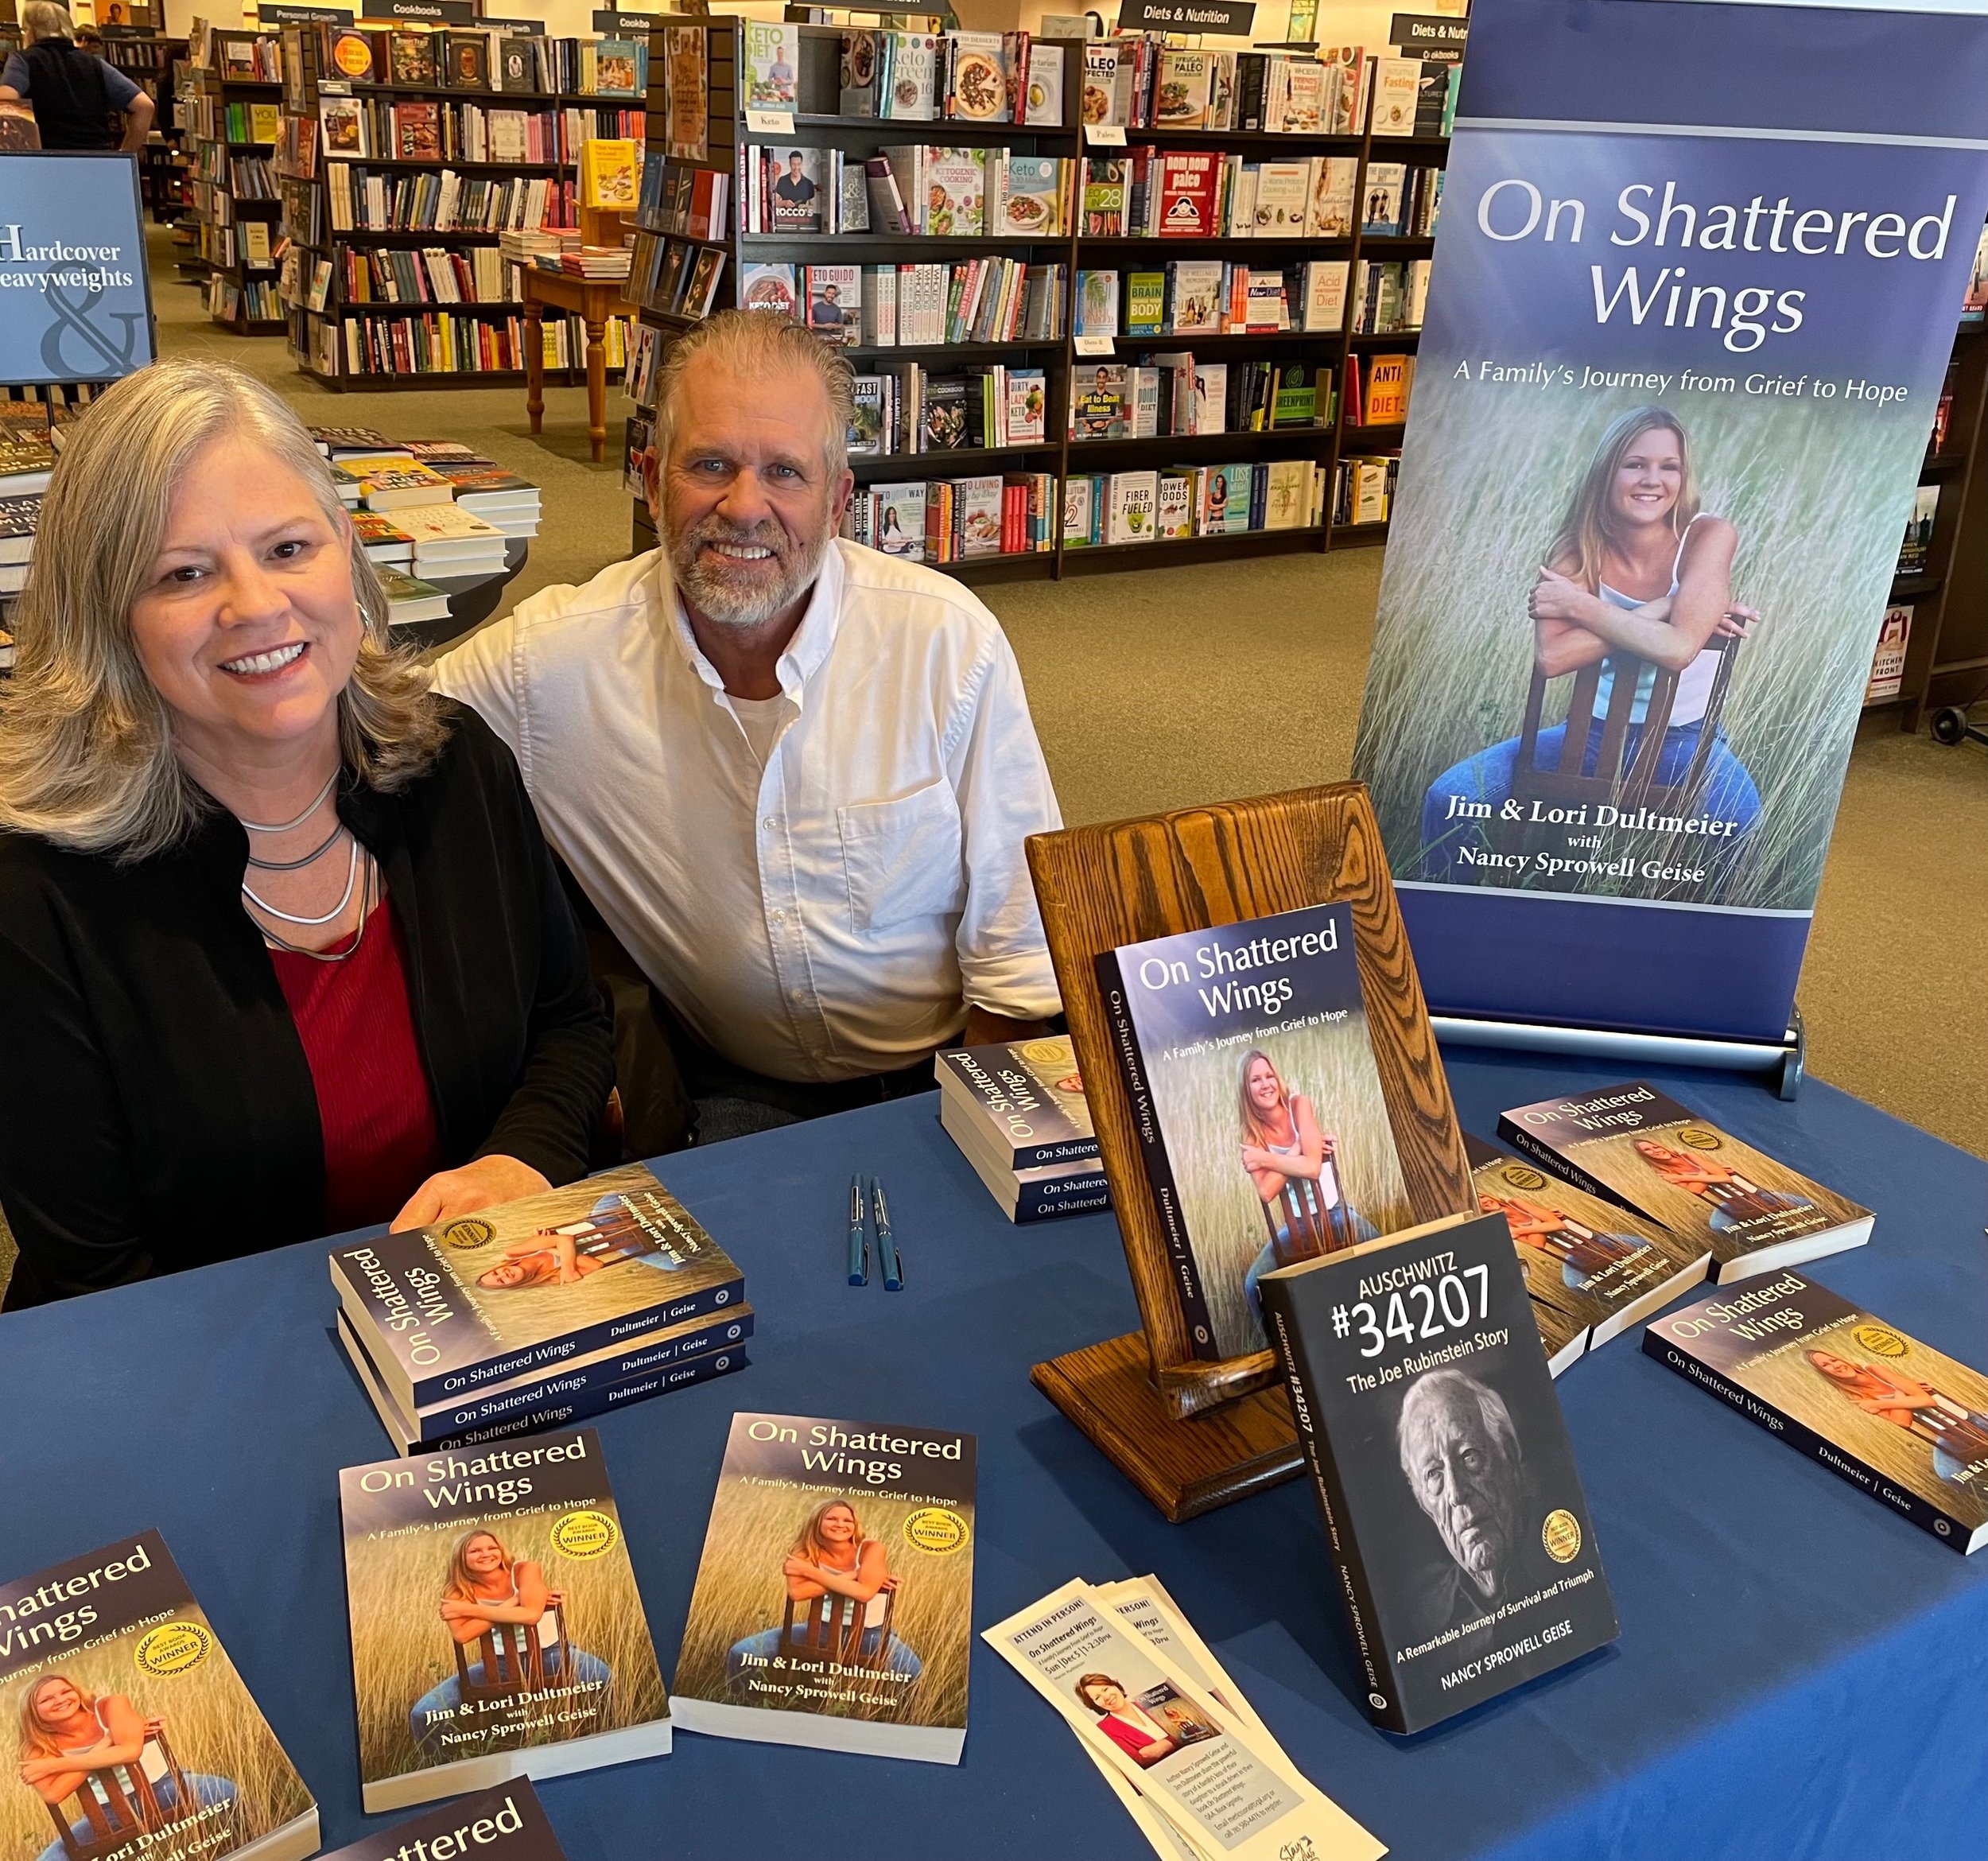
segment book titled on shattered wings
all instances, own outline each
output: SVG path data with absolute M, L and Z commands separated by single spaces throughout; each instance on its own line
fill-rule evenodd
M 1806 1277 L 1792 1272 L 1691 1303 L 1657 1319 L 1644 1331 L 1644 1351 L 1964 1555 L 1988 1542 L 1988 1376 L 1936 1350 Z
M 1614 1640 L 1618 1626 L 1578 1473 L 1508 1228 L 1502 1214 L 1453 1217 L 1263 1276 L 1264 1303 L 1322 1511 L 1371 1718 L 1390 1731 L 1416 1733 Z
M 734 1416 L 704 1545 L 675 1676 L 673 1715 L 685 1729 L 709 1735 L 951 1764 L 960 1762 L 965 1736 L 973 1591 L 977 1443 L 973 1436 L 907 1425 L 880 1426 L 817 1417 L 740 1412 Z
M 1643 1215 L 1712 1255 L 1709 1277 L 1717 1284 L 1772 1272 L 1863 1244 L 1872 1233 L 1873 1214 L 1741 1141 L 1643 1082 L 1516 1108 L 1501 1114 L 1498 1134 L 1550 1171 L 1594 1195 Z
M 565 1853 L 529 1781 L 521 1779 L 454 1801 L 445 1807 L 323 1856 L 322 1861 L 565 1861 Z
M 345 1318 L 399 1413 L 411 1421 L 430 1406 L 543 1371 L 657 1330 L 736 1310 L 744 1303 L 744 1279 L 736 1265 L 646 1168 L 637 1164 L 449 1222 L 336 1247 L 328 1260 Z
M 98 1861 L 299 1861 L 319 1849 L 317 1809 L 157 1532 L 149 1529 L 0 1587 L 0 1691 L 12 1743 L 0 1781 L 0 1861 L 80 1855 Z
M 369 1814 L 530 1777 L 540 1778 L 668 1753 L 672 1739 L 668 1703 L 596 1434 L 584 1428 L 347 1468 L 340 1476 L 363 1801 Z

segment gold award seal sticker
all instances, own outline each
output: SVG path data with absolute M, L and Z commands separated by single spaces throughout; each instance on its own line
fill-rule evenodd
M 187 1672 L 204 1660 L 215 1645 L 211 1633 L 200 1624 L 177 1620 L 156 1627 L 142 1636 L 134 1653 L 134 1664 L 141 1673 L 150 1677 L 169 1677 Z
M 586 1561 L 605 1554 L 619 1541 L 619 1529 L 614 1518 L 598 1511 L 582 1509 L 567 1514 L 555 1524 L 550 1535 L 553 1548 L 566 1559 Z
M 1901 1335 L 1882 1325 L 1873 1323 L 1858 1326 L 1852 1329 L 1851 1336 L 1859 1346 L 1877 1356 L 1894 1358 L 1904 1356 L 1908 1350 L 1907 1342 Z
M 472 1216 L 451 1222 L 442 1230 L 440 1237 L 445 1245 L 457 1249 L 469 1250 L 485 1245 L 495 1237 L 495 1228 L 487 1220 Z
M 1722 1147 L 1722 1140 L 1716 1133 L 1693 1126 L 1684 1126 L 1678 1133 L 1679 1141 L 1689 1148 L 1701 1151 L 1714 1151 Z
M 1580 1552 L 1582 1539 L 1579 1523 L 1571 1512 L 1565 1509 L 1555 1509 L 1547 1515 L 1542 1527 L 1542 1542 L 1548 1555 L 1557 1563 L 1565 1564 L 1572 1560 Z
M 1537 1191 L 1545 1187 L 1545 1178 L 1538 1171 L 1524 1165 L 1514 1164 L 1505 1167 L 1501 1172 L 1505 1182 L 1512 1187 L 1524 1191 Z
M 926 1507 L 912 1513 L 903 1522 L 901 1533 L 907 1544 L 918 1550 L 937 1556 L 951 1555 L 965 1546 L 970 1534 L 966 1521 L 957 1513 L 943 1507 Z

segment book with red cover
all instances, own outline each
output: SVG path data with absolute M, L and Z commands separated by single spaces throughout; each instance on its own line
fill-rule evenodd
M 1215 221 L 1221 159 L 1216 153 L 1205 150 L 1165 151 L 1159 180 L 1160 191 L 1159 231 L 1161 237 L 1210 237 L 1217 231 Z

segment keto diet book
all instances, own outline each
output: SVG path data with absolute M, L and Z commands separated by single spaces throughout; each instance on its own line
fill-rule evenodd
M 518 1444 L 448 1451 L 343 1469 L 340 1477 L 363 1807 L 371 1814 L 529 1777 L 543 1777 L 666 1754 L 671 1746 L 669 1706 L 596 1434 L 584 1429 L 538 1435 Z
M 1451 1216 L 1343 1253 L 1279 1269 L 1265 1276 L 1262 1288 L 1299 1433 L 1323 1515 L 1335 1589 L 1345 1609 L 1369 1717 L 1392 1732 L 1416 1733 L 1613 1641 L 1619 1630 L 1578 1473 L 1508 1230 L 1501 1215 Z
M 1198 1356 L 1221 1359 L 1264 1348 L 1259 1282 L 1279 1266 L 1353 1248 L 1415 1221 L 1392 1129 L 1396 1110 L 1371 1049 L 1350 907 L 1337 903 L 1147 941 L 1100 955 L 1096 962 L 1112 1041 L 1141 1137 L 1147 1175 L 1173 1265 L 1175 1288 Z
M 1792 1272 L 1691 1304 L 1655 1320 L 1644 1332 L 1644 1351 L 1965 1556 L 1988 1541 L 1988 1376 L 1936 1350 L 1807 1278 Z
M 328 1259 L 346 1319 L 400 1414 L 411 1420 L 425 1406 L 562 1366 L 581 1355 L 696 1319 L 732 1311 L 744 1303 L 744 1283 L 737 1267 L 646 1167 L 636 1164 L 449 1222 L 338 1247 Z
M 1676 1237 L 1657 1224 L 1547 1175 L 1532 1164 L 1466 1134 L 1465 1146 L 1481 1212 L 1502 1215 L 1507 1221 L 1536 1311 L 1554 1309 L 1568 1315 L 1587 1333 L 1590 1347 L 1598 1347 L 1704 1280 L 1710 1262 L 1710 1249 Z
M 321 1861 L 566 1861 L 563 1851 L 529 1780 L 521 1779 L 456 1800 L 443 1808 L 324 1855 Z
M 675 1679 L 673 1715 L 683 1727 L 709 1735 L 943 1763 L 959 1762 L 965 1735 L 972 1607 L 977 1448 L 975 1436 L 921 1428 L 744 1412 L 734 1416 L 700 1563 Z
M 0 1587 L 0 1709 L 14 1737 L 0 1783 L 0 1861 L 300 1861 L 319 1848 L 317 1809 L 156 1531 L 148 1529 Z M 108 1762 L 109 1753 L 136 1747 L 136 1756 Z
M 1654 1221 L 1688 1243 L 1710 1249 L 1711 1281 L 1722 1285 L 1842 1251 L 1868 1241 L 1874 1219 L 1872 1213 L 1753 1148 L 1640 1081 L 1507 1110 L 1499 1118 L 1499 1134 L 1550 1171 L 1600 1198 Z

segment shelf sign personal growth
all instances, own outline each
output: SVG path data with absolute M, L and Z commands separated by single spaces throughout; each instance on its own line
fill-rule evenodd
M 144 234 L 134 161 L 127 156 L 58 151 L 12 153 L 0 166 L 0 379 L 23 385 L 116 379 L 153 359 L 153 335 Z
M 1503 0 L 1473 20 L 1353 767 L 1371 790 L 1430 1006 L 1449 1015 L 1778 1043 L 1785 1032 L 1858 712 L 1988 201 L 1988 17 L 1764 5 Z

